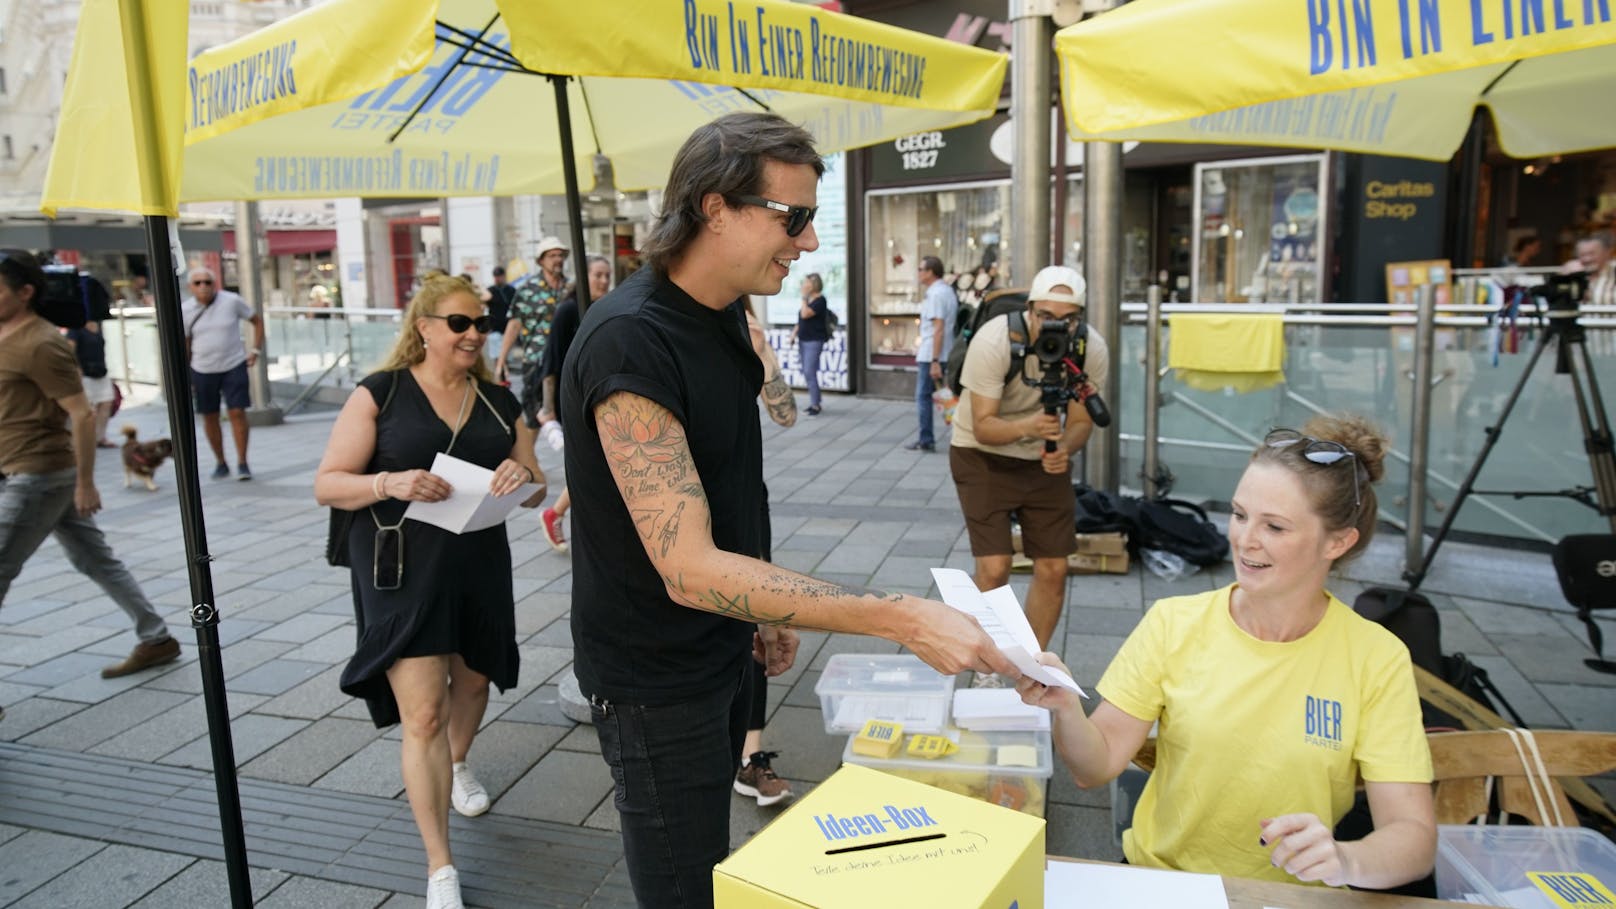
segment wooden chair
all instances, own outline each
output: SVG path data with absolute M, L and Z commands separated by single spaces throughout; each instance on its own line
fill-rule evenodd
M 1575 826 L 1579 824 L 1560 778 L 1577 778 L 1616 770 L 1616 733 L 1549 730 L 1532 731 L 1503 729 L 1428 734 L 1434 770 L 1436 819 L 1439 824 L 1465 824 L 1482 817 L 1493 820 L 1489 789 L 1496 786 L 1498 809 L 1546 826 Z

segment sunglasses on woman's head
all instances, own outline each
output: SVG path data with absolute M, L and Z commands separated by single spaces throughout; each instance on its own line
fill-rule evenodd
M 464 333 L 475 326 L 479 333 L 485 334 L 489 333 L 492 322 L 488 315 L 482 315 L 474 318 L 461 314 L 442 315 L 428 314 L 428 318 L 444 320 L 451 331 L 458 334 Z
M 1301 455 L 1311 463 L 1328 466 L 1347 461 L 1354 461 L 1352 471 L 1354 483 L 1355 507 L 1361 504 L 1358 474 L 1354 453 L 1339 442 L 1311 438 L 1291 429 L 1277 429 L 1270 432 L 1264 439 L 1264 444 L 1271 448 L 1285 448 L 1302 443 Z
M 793 237 L 800 235 L 813 220 L 817 212 L 817 207 L 794 206 L 753 195 L 740 195 L 735 198 L 743 204 L 766 208 L 786 214 L 785 228 L 788 236 Z

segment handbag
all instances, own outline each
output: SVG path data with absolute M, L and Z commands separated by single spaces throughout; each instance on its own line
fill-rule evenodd
M 328 565 L 335 567 L 351 567 L 351 562 L 348 543 L 349 532 L 357 512 L 332 506 L 330 512 L 325 557 Z M 398 384 L 397 370 L 390 374 L 390 380 L 387 392 L 378 410 L 377 418 L 378 422 L 386 411 L 392 400 Z

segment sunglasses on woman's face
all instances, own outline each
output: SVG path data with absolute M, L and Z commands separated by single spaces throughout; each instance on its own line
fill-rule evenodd
M 743 204 L 766 208 L 786 214 L 785 227 L 788 237 L 799 236 L 813 220 L 817 212 L 817 207 L 793 206 L 758 196 L 748 195 L 742 195 L 734 197 Z
M 475 318 L 460 314 L 443 315 L 427 314 L 428 318 L 444 320 L 451 331 L 457 334 L 462 334 L 474 327 L 482 334 L 487 334 L 491 326 L 491 318 L 487 315 L 482 315 Z
M 1354 460 L 1354 453 L 1339 442 L 1315 439 L 1289 429 L 1277 429 L 1270 432 L 1264 439 L 1264 444 L 1272 448 L 1285 448 L 1298 444 L 1305 445 L 1301 450 L 1302 456 L 1311 463 L 1327 466 Z M 1354 483 L 1355 507 L 1361 504 L 1357 467 L 1355 462 L 1352 466 Z

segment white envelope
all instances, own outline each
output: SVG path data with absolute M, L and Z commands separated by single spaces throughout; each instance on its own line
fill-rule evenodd
M 504 522 L 512 511 L 540 489 L 540 484 L 528 483 L 503 496 L 496 496 L 488 491 L 494 475 L 493 471 L 441 452 L 436 455 L 430 471 L 450 484 L 453 490 L 448 498 L 440 502 L 412 501 L 406 510 L 404 518 L 431 524 L 458 534 L 485 529 Z

